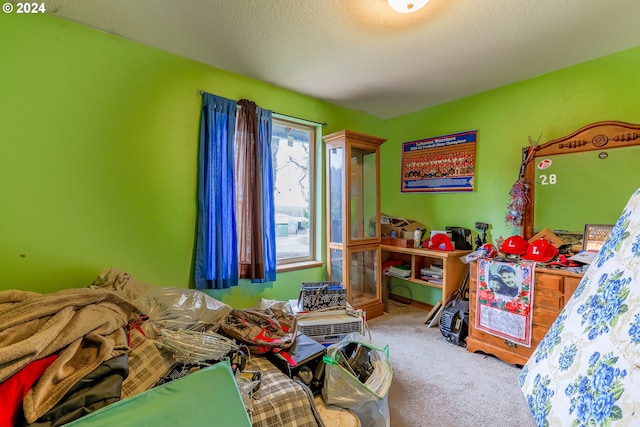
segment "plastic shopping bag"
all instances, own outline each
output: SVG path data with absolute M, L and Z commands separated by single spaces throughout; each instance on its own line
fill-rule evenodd
M 327 354 L 324 358 L 325 366 L 325 378 L 322 393 L 326 403 L 348 408 L 358 416 L 362 425 L 373 427 L 390 426 L 387 396 L 392 380 L 392 367 L 389 359 L 388 346 L 381 348 L 377 347 L 364 336 L 358 333 L 351 333 L 339 342 L 328 347 Z
M 228 305 L 200 291 L 192 289 L 169 287 L 158 287 L 144 293 L 133 301 L 150 318 L 141 326 L 148 338 L 157 338 L 163 329 L 175 331 L 182 330 L 217 332 L 223 319 L 231 312 L 232 308 Z

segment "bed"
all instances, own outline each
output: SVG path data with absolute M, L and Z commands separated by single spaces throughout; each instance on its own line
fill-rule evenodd
M 611 233 L 582 279 L 577 289 L 522 370 L 520 376 L 520 384 L 537 426 L 570 426 L 583 425 L 596 426 L 637 425 L 640 411 L 638 364 L 640 357 L 640 257 L 640 188 L 633 193 Z

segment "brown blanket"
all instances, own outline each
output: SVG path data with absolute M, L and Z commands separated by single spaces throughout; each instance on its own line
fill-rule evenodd
M 34 388 L 30 390 L 24 400 L 25 419 L 29 422 L 35 422 L 40 416 L 53 407 L 75 383 L 99 366 L 104 361 L 128 351 L 124 326 L 138 318 L 141 313 L 137 307 L 115 292 L 98 289 L 81 288 L 65 290 L 49 294 L 40 294 L 14 290 L 0 292 L 0 383 L 33 361 L 58 352 L 58 359 L 47 369 Z
M 150 291 L 156 288 L 155 286 L 138 280 L 133 277 L 128 273 L 116 268 L 110 268 L 102 271 L 96 280 L 92 283 L 91 288 L 119 291 L 123 293 L 125 297 L 132 301 L 149 291 Z

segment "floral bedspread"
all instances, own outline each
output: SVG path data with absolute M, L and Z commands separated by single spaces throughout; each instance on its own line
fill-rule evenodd
M 640 189 L 634 192 L 608 239 L 587 271 L 576 291 L 521 371 L 519 381 L 537 426 L 640 426 Z

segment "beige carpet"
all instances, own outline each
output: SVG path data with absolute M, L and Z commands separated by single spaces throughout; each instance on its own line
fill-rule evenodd
M 393 382 L 389 392 L 390 427 L 525 427 L 534 426 L 533 419 L 518 385 L 519 367 L 505 363 L 493 357 L 479 353 L 470 353 L 464 348 L 448 342 L 442 335 L 438 327 L 429 328 L 424 323 L 426 311 L 391 301 L 388 314 L 368 321 L 372 341 L 378 346 L 389 345 L 391 360 L 394 372 Z

